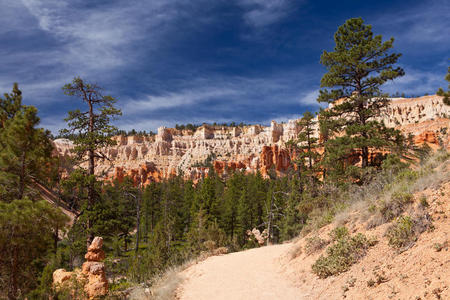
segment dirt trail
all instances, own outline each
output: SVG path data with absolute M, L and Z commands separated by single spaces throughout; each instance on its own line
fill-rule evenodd
M 303 298 L 298 290 L 290 280 L 286 278 L 282 272 L 280 260 L 285 256 L 292 245 L 291 243 L 258 248 L 226 255 L 210 257 L 204 261 L 190 267 L 180 274 L 186 279 L 178 290 L 177 298 L 184 300 L 237 299 L 256 299 L 260 300 L 269 299 L 281 299 L 286 300 Z

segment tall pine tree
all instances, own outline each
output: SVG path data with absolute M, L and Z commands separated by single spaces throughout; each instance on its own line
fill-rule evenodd
M 52 156 L 53 147 L 51 143 L 49 132 L 41 128 L 36 128 L 40 121 L 35 107 L 22 105 L 22 96 L 17 84 L 14 84 L 13 91 L 10 95 L 6 94 L 4 99 L 0 99 L 0 117 L 1 121 L 0 132 L 0 199 L 9 202 L 15 199 L 21 199 L 27 196 L 32 199 L 36 199 L 40 195 L 35 185 L 37 183 L 48 184 L 55 173 L 55 162 Z
M 103 95 L 102 90 L 98 85 L 86 82 L 77 76 L 72 82 L 64 86 L 63 90 L 66 95 L 80 98 L 83 103 L 87 106 L 87 110 L 82 112 L 78 109 L 73 111 L 69 111 L 69 115 L 66 119 L 70 130 L 65 129 L 61 131 L 61 135 L 70 134 L 74 134 L 74 150 L 73 150 L 80 162 L 79 168 L 83 160 L 87 159 L 88 164 L 86 172 L 87 198 L 87 204 L 84 211 L 84 215 L 86 218 L 87 240 L 87 246 L 89 246 L 94 236 L 92 220 L 93 219 L 92 210 L 95 204 L 99 200 L 99 196 L 96 191 L 95 160 L 107 157 L 100 151 L 104 148 L 115 144 L 115 141 L 110 137 L 118 129 L 110 124 L 111 120 L 122 114 L 121 111 L 113 106 L 117 101 L 112 97 L 107 95 Z
M 350 156 L 355 154 L 360 157 L 362 168 L 369 167 L 369 150 L 381 150 L 393 145 L 394 141 L 392 135 L 396 135 L 377 120 L 383 110 L 390 103 L 387 97 L 380 89 L 383 84 L 405 74 L 403 69 L 394 65 L 402 54 L 390 53 L 394 40 L 393 38 L 383 42 L 382 36 L 373 34 L 371 25 L 366 25 L 361 18 L 354 18 L 346 21 L 337 31 L 334 36 L 335 47 L 333 52 L 324 51 L 320 61 L 329 71 L 321 78 L 321 87 L 328 87 L 332 90 L 322 89 L 318 98 L 318 102 L 326 102 L 330 104 L 327 114 L 327 119 L 331 121 L 331 131 L 336 135 L 327 142 L 326 147 L 333 147 L 332 151 L 327 152 L 333 154 L 332 164 L 341 163 Z

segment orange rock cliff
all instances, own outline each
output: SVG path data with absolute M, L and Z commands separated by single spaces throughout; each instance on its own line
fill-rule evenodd
M 179 130 L 172 128 L 160 127 L 156 136 L 120 136 L 114 137 L 118 144 L 105 150 L 111 161 L 104 160 L 98 161 L 97 173 L 108 180 L 116 178 L 121 180 L 126 176 L 131 177 L 136 183 L 141 181 L 145 184 L 178 174 L 183 174 L 184 178 L 195 180 L 208 174 L 208 168 L 204 166 L 206 161 L 212 162 L 216 172 L 220 174 L 236 169 L 251 172 L 259 171 L 265 176 L 272 167 L 279 174 L 285 173 L 291 165 L 292 153 L 285 147 L 285 143 L 297 137 L 300 128 L 295 119 L 282 124 L 272 121 L 270 126 L 252 125 L 241 127 L 227 127 L 203 125 L 194 132 L 189 130 Z M 449 149 L 450 141 L 447 131 L 450 126 L 450 106 L 444 105 L 441 96 L 432 95 L 415 98 L 393 98 L 391 103 L 381 118 L 387 126 L 398 128 L 407 134 L 412 133 L 417 144 L 427 143 L 432 147 L 437 148 L 440 144 Z M 68 156 L 73 143 L 66 139 L 56 139 L 54 143 L 59 156 Z

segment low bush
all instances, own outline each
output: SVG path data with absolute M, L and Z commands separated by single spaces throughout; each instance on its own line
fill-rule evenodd
M 110 284 L 109 290 L 112 292 L 118 291 L 122 291 L 127 289 L 136 284 L 134 284 L 128 281 L 124 278 L 123 278 L 115 282 Z
M 368 239 L 364 234 L 359 233 L 351 237 L 348 233 L 346 234 L 341 234 L 334 244 L 327 249 L 327 256 L 321 255 L 313 265 L 312 267 L 312 271 L 321 278 L 325 278 L 334 275 L 339 274 L 348 270 L 355 263 L 366 254 L 367 249 L 375 244 L 376 240 Z M 345 230 L 339 229 L 340 234 Z
M 400 216 L 391 227 L 387 230 L 386 235 L 389 241 L 389 245 L 396 248 L 401 248 L 407 246 L 415 241 L 415 235 L 413 230 L 414 222 L 410 216 Z
M 413 217 L 407 215 L 398 217 L 395 221 L 387 230 L 385 234 L 389 241 L 389 245 L 395 248 L 402 249 L 406 249 L 411 247 L 415 242 L 420 234 L 426 230 L 430 230 L 434 227 L 431 222 L 431 217 L 426 213 L 421 214 L 421 215 Z
M 401 214 L 405 209 L 407 205 L 411 204 L 414 200 L 412 193 L 400 192 L 394 192 L 391 196 L 389 200 L 385 200 L 380 203 L 379 210 L 383 218 L 383 222 L 388 222 Z
M 429 206 L 429 204 L 426 197 L 423 194 L 420 199 L 420 205 L 424 208 L 428 208 Z
M 332 241 L 336 241 L 344 238 L 348 236 L 349 234 L 348 230 L 345 226 L 336 227 L 336 228 L 330 232 L 330 237 Z

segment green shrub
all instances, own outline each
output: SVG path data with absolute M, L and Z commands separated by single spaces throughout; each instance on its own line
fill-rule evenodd
M 321 278 L 325 278 L 329 276 L 339 274 L 346 271 L 362 257 L 366 254 L 367 249 L 375 244 L 375 240 L 368 239 L 364 234 L 359 233 L 354 236 L 351 236 L 347 234 L 341 234 L 339 239 L 327 249 L 327 256 L 321 255 L 313 265 L 312 267 L 312 271 Z M 340 229 L 340 234 L 345 231 Z
M 422 207 L 426 208 L 429 207 L 429 204 L 426 197 L 423 194 L 420 199 L 420 203 Z
M 446 240 L 444 243 L 435 243 L 433 244 L 433 248 L 434 248 L 436 252 L 440 252 L 442 249 L 447 248 L 448 244 Z
M 111 292 L 118 291 L 122 291 L 127 289 L 133 286 L 133 283 L 130 282 L 123 278 L 116 282 L 112 283 L 109 288 Z
M 348 236 L 349 235 L 349 231 L 348 230 L 345 226 L 340 226 L 342 227 L 337 227 L 330 232 L 330 237 L 332 241 L 336 241 L 344 238 Z
M 383 218 L 383 222 L 388 222 L 401 214 L 405 210 L 406 206 L 413 202 L 413 196 L 411 193 L 401 192 L 396 192 L 391 195 L 390 200 L 385 200 L 381 202 L 379 207 L 379 211 Z
M 404 180 L 408 182 L 412 182 L 419 178 L 419 172 L 409 169 L 402 169 L 404 170 L 400 171 L 396 177 L 396 181 Z
M 404 204 L 412 203 L 413 201 L 413 196 L 411 193 L 401 192 L 396 192 L 392 194 L 391 199 L 393 201 Z
M 414 222 L 410 216 L 400 216 L 396 221 L 388 230 L 386 234 L 389 240 L 389 245 L 396 248 L 401 248 L 409 245 L 415 241 L 414 226 Z

